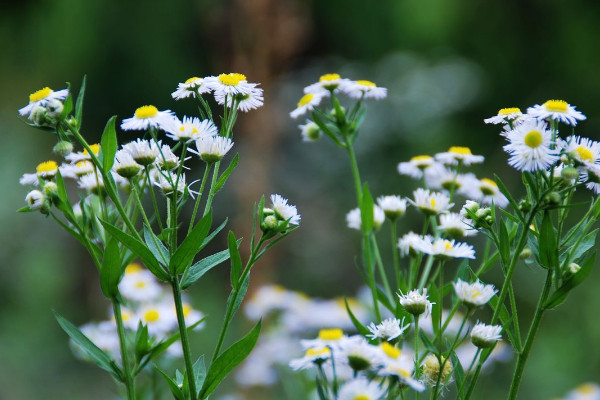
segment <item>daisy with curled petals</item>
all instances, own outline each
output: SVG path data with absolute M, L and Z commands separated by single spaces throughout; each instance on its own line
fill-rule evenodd
M 383 320 L 380 324 L 376 325 L 372 321 L 368 328 L 371 334 L 365 335 L 373 339 L 380 339 L 384 341 L 391 341 L 401 336 L 410 326 L 410 324 L 404 325 L 404 319 L 400 320 L 395 318 L 390 318 Z
M 221 74 L 218 76 L 210 76 L 205 78 L 204 81 L 207 87 L 214 91 L 215 97 L 222 96 L 234 97 L 240 95 L 248 95 L 255 88 L 256 84 L 248 83 L 246 76 L 239 73 L 230 73 L 226 74 Z
M 475 259 L 475 252 L 472 246 L 466 243 L 456 242 L 453 240 L 448 240 L 440 238 L 434 241 L 430 246 L 424 247 L 420 250 L 427 254 L 429 254 L 442 259 L 459 258 L 464 258 Z
M 124 150 L 118 150 L 115 155 L 115 161 L 112 169 L 119 175 L 126 179 L 130 179 L 137 175 L 141 170 L 142 166 L 135 162 L 133 158 L 129 153 Z
M 126 131 L 137 130 L 147 130 L 151 128 L 156 129 L 167 130 L 172 123 L 175 114 L 171 110 L 159 111 L 154 105 L 145 105 L 136 109 L 133 117 L 124 119 L 121 125 L 121 129 Z
M 190 96 L 195 97 L 204 93 L 208 93 L 212 90 L 206 86 L 203 78 L 195 77 L 191 77 L 184 82 L 178 84 L 177 90 L 172 93 L 172 97 L 176 100 L 179 100 Z
M 378 400 L 382 398 L 386 391 L 377 381 L 368 381 L 367 378 L 361 376 L 355 379 L 348 381 L 342 385 L 339 391 L 337 399 L 340 400 Z
M 408 200 L 422 212 L 427 215 L 435 215 L 446 212 L 454 205 L 450 200 L 448 196 L 442 193 L 436 192 L 431 192 L 428 190 L 420 188 L 413 192 L 414 200 Z
M 504 134 L 510 143 L 504 146 L 504 150 L 510 154 L 509 164 L 520 171 L 528 171 L 545 170 L 559 159 L 559 149 L 553 148 L 552 135 L 543 121 L 533 119 L 524 122 L 513 129 L 508 131 Z
M 208 163 L 213 163 L 222 159 L 228 152 L 232 148 L 234 143 L 231 139 L 216 135 L 218 136 L 203 136 L 196 140 L 195 142 L 197 150 L 189 149 L 190 152 L 196 154 L 204 161 Z
M 285 221 L 289 220 L 289 224 L 294 225 L 299 225 L 301 217 L 300 214 L 298 214 L 296 206 L 289 204 L 287 199 L 278 194 L 271 194 L 270 199 L 272 204 L 272 208 L 276 215 L 280 218 Z
M 498 111 L 497 115 L 486 119 L 484 119 L 484 123 L 489 124 L 507 124 L 514 123 L 517 121 L 521 122 L 524 116 L 519 108 L 515 107 L 511 107 L 509 108 L 503 108 Z
M 564 141 L 559 139 L 559 147 L 572 158 L 576 160 L 579 163 L 588 166 L 597 162 L 600 158 L 600 143 L 591 139 L 573 135 L 566 138 Z
M 41 89 L 34 92 L 29 95 L 29 104 L 26 106 L 18 110 L 19 114 L 22 116 L 26 116 L 31 119 L 32 111 L 39 107 L 43 107 L 47 105 L 51 100 L 64 100 L 68 95 L 68 89 L 58 90 L 60 91 L 54 91 L 48 87 L 45 87 Z
M 485 157 L 478 155 L 473 155 L 469 147 L 459 146 L 451 146 L 447 152 L 439 153 L 435 155 L 435 159 L 440 162 L 446 165 L 464 165 L 469 166 L 473 164 L 483 163 Z
M 54 161 L 46 161 L 39 164 L 36 168 L 36 173 L 29 173 L 25 174 L 20 178 L 19 183 L 22 185 L 33 185 L 37 186 L 39 183 L 39 178 L 46 180 L 52 179 L 57 173 L 59 169 L 58 164 Z
M 227 96 L 227 94 L 222 92 L 215 92 L 215 99 L 219 105 L 223 105 L 227 99 L 227 107 L 231 108 L 235 102 L 239 111 L 246 112 L 261 107 L 264 101 L 263 90 L 255 87 L 258 85 L 253 83 L 248 85 L 252 86 L 247 93 L 240 94 L 236 96 Z
M 315 93 L 307 93 L 301 98 L 297 104 L 297 108 L 291 112 L 290 111 L 290 116 L 294 119 L 307 113 L 312 111 L 316 107 L 319 105 L 323 97 L 323 94 Z
M 197 139 L 203 136 L 216 136 L 218 133 L 218 129 L 213 122 L 207 119 L 201 121 L 198 117 L 183 117 L 182 121 L 176 118 L 173 119 L 173 122 L 166 131 L 167 136 L 174 140 L 181 141 L 187 141 L 191 139 Z
M 402 216 L 406 212 L 407 200 L 403 199 L 399 196 L 395 195 L 390 195 L 388 196 L 381 196 L 377 199 L 377 203 L 381 209 L 382 209 L 386 216 L 392 220 L 394 220 Z
M 458 279 L 453 285 L 457 296 L 461 301 L 471 306 L 478 307 L 487 304 L 490 300 L 497 292 L 495 289 L 494 285 L 487 285 L 478 280 L 471 284 L 460 279 Z
M 158 155 L 159 155 L 157 147 L 151 142 L 147 140 L 142 139 L 138 139 L 122 146 L 122 150 L 130 154 L 135 161 L 137 163 L 145 167 L 150 165 L 154 163 Z
M 387 96 L 387 89 L 382 87 L 378 87 L 375 83 L 365 80 L 359 80 L 355 81 L 345 81 L 341 83 L 340 87 L 340 91 L 346 94 L 351 98 L 358 99 L 370 99 L 370 98 L 378 100 L 383 99 Z
M 45 197 L 43 193 L 41 191 L 37 190 L 31 190 L 26 196 L 25 200 L 27 203 L 30 209 L 34 211 L 42 209 L 44 205 L 45 201 Z
M 434 158 L 428 155 L 420 155 L 418 156 L 412 157 L 410 161 L 406 162 L 400 162 L 397 167 L 398 171 L 401 175 L 409 176 L 413 178 L 418 179 L 422 178 L 425 171 L 429 168 L 437 164 Z
M 540 119 L 550 119 L 562 122 L 569 125 L 574 126 L 576 125 L 578 120 L 585 120 L 587 117 L 563 100 L 549 100 L 541 105 L 536 105 L 527 109 L 527 113 L 532 117 Z
M 471 340 L 474 345 L 479 348 L 487 348 L 491 347 L 498 342 L 502 338 L 501 334 L 502 328 L 500 325 L 487 325 L 483 323 L 479 322 L 472 328 L 471 334 Z
M 334 73 L 326 74 L 320 76 L 319 81 L 304 88 L 304 93 L 310 94 L 311 93 L 319 93 L 324 96 L 328 96 L 330 92 L 334 92 L 342 85 L 348 82 L 348 80 L 341 78 L 340 74 Z

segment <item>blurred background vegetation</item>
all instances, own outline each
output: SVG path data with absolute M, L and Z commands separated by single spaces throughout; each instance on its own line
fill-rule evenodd
M 359 253 L 357 235 L 345 228 L 344 214 L 354 206 L 350 174 L 345 155 L 326 141 L 302 144 L 296 123 L 287 118 L 305 86 L 329 71 L 354 79 L 368 79 L 389 88 L 389 99 L 369 105 L 368 120 L 356 145 L 363 174 L 376 194 L 409 194 L 413 183 L 395 173 L 397 163 L 417 154 L 442 151 L 451 145 L 466 145 L 489 160 L 478 175 L 497 173 L 513 188 L 518 188 L 518 174 L 507 166 L 497 129 L 481 122 L 504 106 L 526 107 L 553 98 L 566 99 L 589 117 L 577 131 L 598 141 L 600 129 L 600 56 L 599 1 L 519 0 L 492 1 L 392 0 L 326 0 L 144 1 L 8 0 L 0 3 L 0 149 L 2 193 L 0 204 L 0 399 L 111 399 L 115 387 L 103 371 L 72 358 L 66 337 L 49 312 L 54 308 L 76 323 L 105 318 L 108 306 L 99 291 L 95 269 L 80 245 L 40 214 L 17 215 L 28 189 L 18 186 L 19 177 L 52 156 L 53 137 L 25 126 L 17 117 L 17 110 L 28 102 L 28 94 L 46 85 L 59 90 L 68 80 L 77 86 L 85 73 L 89 77 L 83 128 L 89 138 L 98 138 L 107 119 L 114 114 L 128 118 L 138 106 L 149 103 L 187 116 L 195 112 L 191 103 L 174 103 L 169 94 L 189 76 L 203 76 L 232 71 L 245 73 L 251 82 L 261 82 L 265 92 L 265 107 L 242 117 L 236 133 L 240 164 L 226 191 L 219 194 L 216 211 L 229 216 L 238 237 L 250 231 L 252 203 L 262 194 L 280 193 L 290 198 L 302 214 L 302 228 L 257 267 L 252 286 L 271 281 L 315 296 L 328 297 L 354 293 L 359 284 L 352 257 Z M 600 275 L 597 271 L 562 306 L 546 316 L 522 386 L 521 399 L 546 399 L 561 395 L 579 383 L 600 377 L 600 321 L 597 317 Z M 228 287 L 225 267 L 192 289 L 193 304 L 209 314 L 208 328 L 196 337 L 195 349 L 211 349 Z M 514 277 L 523 308 L 534 308 L 543 273 L 525 266 Z M 501 367 L 485 377 L 481 385 L 489 400 L 502 399 L 506 392 L 507 368 Z

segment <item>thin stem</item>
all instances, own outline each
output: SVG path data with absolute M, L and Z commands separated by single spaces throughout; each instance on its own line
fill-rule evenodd
M 396 277 L 397 291 L 402 287 L 402 276 L 400 268 L 399 256 L 398 252 L 397 243 L 397 231 L 396 220 L 391 220 L 391 227 L 390 231 L 393 260 L 394 269 L 395 271 Z
M 189 225 L 188 231 L 188 235 L 190 234 L 194 226 L 195 220 L 203 192 L 210 168 L 211 168 L 212 164 L 207 164 L 205 168 L 205 169 L 201 183 L 200 189 L 196 199 L 195 205 L 193 211 Z
M 371 247 L 372 247 L 378 269 L 381 276 L 382 282 L 387 295 L 391 302 L 393 299 L 393 293 L 389 284 L 385 269 L 381 257 L 377 243 L 373 234 L 370 235 L 371 243 Z
M 346 136 L 346 147 L 350 160 L 352 173 L 356 192 L 357 200 L 359 207 L 362 199 L 362 182 L 361 180 L 357 162 L 355 153 L 352 145 Z
M 207 214 L 211 208 L 213 199 L 216 193 L 215 190 L 215 186 L 217 179 L 219 171 L 220 165 L 220 161 L 217 161 L 214 165 L 213 175 L 212 178 L 209 192 L 203 215 L 203 216 L 207 215 Z
M 126 339 L 120 305 L 116 298 L 111 298 L 113 310 L 117 327 L 120 345 L 121 356 L 125 378 L 125 382 L 128 400 L 135 400 L 135 386 L 133 381 L 133 377 L 129 360 L 129 357 L 126 345 Z
M 142 218 L 147 227 L 147 228 L 151 230 L 151 225 L 149 220 L 148 219 L 142 204 L 141 201 L 137 186 L 133 184 L 132 189 L 132 190 L 134 194 L 134 196 L 133 196 L 142 216 Z
M 149 170 L 148 166 L 145 166 L 146 178 L 148 184 L 148 188 L 150 192 L 153 205 L 156 217 L 160 230 L 162 231 L 163 229 L 162 219 L 161 219 L 155 194 L 152 182 L 150 181 L 150 177 Z
M 190 394 L 190 400 L 196 400 L 197 394 L 190 348 L 182 302 L 180 285 L 177 277 L 173 277 L 171 281 L 177 316 L 177 320 L 181 339 L 183 353 L 186 367 L 186 371 Z

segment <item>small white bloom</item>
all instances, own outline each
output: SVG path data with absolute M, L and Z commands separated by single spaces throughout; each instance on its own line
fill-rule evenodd
M 409 232 L 399 239 L 397 246 L 399 248 L 401 257 L 404 257 L 408 255 L 414 256 L 417 252 L 421 253 L 423 248 L 427 248 L 431 245 L 433 238 L 430 236 L 422 236 L 413 232 Z
M 301 135 L 304 142 L 310 142 L 318 140 L 321 136 L 321 131 L 318 125 L 312 121 L 306 120 L 306 124 L 297 126 L 301 129 Z
M 551 148 L 552 144 L 552 135 L 543 121 L 533 120 L 528 120 L 504 134 L 510 143 L 504 146 L 504 150 L 510 154 L 509 164 L 520 171 L 529 171 L 544 170 L 559 160 L 559 149 Z
M 58 164 L 54 161 L 47 161 L 39 164 L 36 168 L 36 173 L 30 174 L 25 174 L 21 177 L 19 181 L 21 185 L 33 185 L 37 186 L 39 178 L 46 180 L 50 180 L 56 175 L 59 170 Z
M 429 246 L 424 246 L 420 250 L 425 253 L 441 258 L 447 259 L 448 258 L 464 258 L 475 259 L 475 252 L 472 246 L 466 243 L 456 242 L 453 240 L 449 240 L 438 238 Z
M 81 176 L 95 172 L 95 165 L 90 161 L 86 160 L 82 160 L 77 162 L 73 164 L 62 164 L 59 168 L 61 175 L 65 178 L 76 179 Z
M 305 353 L 303 357 L 291 360 L 289 365 L 292 369 L 296 371 L 311 368 L 318 364 L 323 363 L 328 360 L 331 356 L 331 349 L 327 347 L 323 346 L 319 347 L 308 348 Z
M 366 99 L 372 98 L 377 100 L 384 99 L 387 95 L 387 89 L 382 87 L 378 87 L 375 83 L 366 80 L 362 80 L 352 81 L 348 80 L 341 83 L 339 88 L 341 92 L 347 94 L 350 98 L 359 99 L 363 98 Z
M 450 200 L 448 196 L 442 193 L 436 192 L 431 192 L 428 190 L 420 188 L 413 192 L 414 201 L 410 200 L 409 201 L 425 214 L 428 215 L 435 215 L 446 212 L 454 205 Z
M 320 329 L 317 338 L 308 340 L 301 340 L 301 344 L 304 349 L 317 348 L 330 347 L 335 350 L 339 349 L 341 344 L 348 338 L 343 332 L 343 330 L 338 328 L 330 328 L 326 329 Z
M 297 108 L 291 112 L 290 111 L 290 116 L 295 119 L 300 116 L 312 111 L 316 107 L 319 105 L 323 97 L 323 94 L 313 93 L 308 93 L 301 98 L 297 104 Z
M 378 400 L 382 398 L 386 391 L 378 382 L 374 381 L 369 382 L 365 377 L 360 377 L 346 382 L 340 389 L 338 395 L 338 400 L 354 400 L 358 399 L 363 400 Z
M 503 208 L 507 206 L 509 202 L 507 198 L 501 193 L 496 182 L 488 178 L 482 178 L 482 179 L 473 181 L 474 188 L 478 189 L 473 191 L 474 196 L 471 197 L 481 201 L 484 204 L 493 204 L 501 208 Z
M 104 184 L 102 176 L 96 173 L 89 173 L 91 174 L 82 175 L 78 180 L 78 187 L 89 191 L 93 193 L 97 193 L 100 189 L 104 188 Z
M 418 289 L 412 290 L 405 295 L 401 293 L 398 295 L 400 303 L 410 314 L 417 316 L 423 314 L 424 314 L 424 318 L 431 313 L 433 303 L 428 300 L 427 289 L 423 288 L 420 294 Z
M 204 136 L 214 136 L 218 134 L 218 129 L 213 122 L 207 119 L 200 121 L 200 119 L 196 117 L 184 117 L 182 122 L 174 117 L 173 122 L 166 131 L 167 136 L 174 140 L 181 141 L 187 141 L 191 139 L 197 139 Z
M 389 341 L 397 338 L 401 336 L 410 326 L 410 324 L 404 325 L 404 319 L 401 320 L 393 318 L 384 319 L 380 324 L 376 325 L 372 321 L 368 328 L 372 333 L 366 336 L 372 339 L 381 339 L 385 341 Z
M 361 213 L 359 208 L 355 208 L 347 213 L 346 218 L 347 226 L 352 229 L 361 230 L 361 223 L 362 225 L 361 217 Z M 385 214 L 381 207 L 374 205 L 373 221 L 373 225 L 374 229 L 378 228 L 384 223 L 385 219 Z
M 478 322 L 473 328 L 471 332 L 471 340 L 473 344 L 477 347 L 482 348 L 487 348 L 491 347 L 498 341 L 502 338 L 501 334 L 502 328 L 500 325 L 487 325 L 483 323 Z
M 68 89 L 58 90 L 60 91 L 54 91 L 48 87 L 45 87 L 29 95 L 29 104 L 18 111 L 21 116 L 26 116 L 31 119 L 32 111 L 38 107 L 43 107 L 47 105 L 51 100 L 64 100 L 68 95 Z
M 568 136 L 565 141 L 559 140 L 559 145 L 565 153 L 572 157 L 580 163 L 586 166 L 597 163 L 600 159 L 600 143 L 587 138 L 576 136 Z
M 469 166 L 473 164 L 481 163 L 484 161 L 484 157 L 479 155 L 473 155 L 469 147 L 457 146 L 451 146 L 447 152 L 439 153 L 435 155 L 435 159 L 440 162 L 446 165 L 457 165 L 461 164 Z
M 40 210 L 44 205 L 45 198 L 42 192 L 38 190 L 34 190 L 30 192 L 29 192 L 26 197 L 25 199 L 28 205 L 31 210 Z
M 489 284 L 484 284 L 478 280 L 471 284 L 460 279 L 458 279 L 453 285 L 457 296 L 461 301 L 473 306 L 481 306 L 487 304 L 490 300 L 497 292 L 495 289 L 494 285 Z
M 141 139 L 137 139 L 122 146 L 123 150 L 131 155 L 135 162 L 143 166 L 147 166 L 154 163 L 158 155 L 157 151 L 157 147 L 150 141 Z
M 256 85 L 248 83 L 246 76 L 239 73 L 231 73 L 227 74 L 221 74 L 218 76 L 210 76 L 203 79 L 206 86 L 214 91 L 215 97 L 227 96 L 229 97 L 241 95 L 249 95 Z
M 487 124 L 506 124 L 510 122 L 514 123 L 523 119 L 523 115 L 520 109 L 515 107 L 509 108 L 503 108 L 498 111 L 497 115 L 483 120 Z
M 190 148 L 189 152 L 196 154 L 204 161 L 208 163 L 213 163 L 222 159 L 233 146 L 234 142 L 228 138 L 220 136 L 203 136 L 195 141 L 197 151 Z
M 176 169 L 179 165 L 179 158 L 173 152 L 170 146 L 166 144 L 164 144 L 160 141 L 157 143 L 153 141 L 150 143 L 153 152 L 156 156 L 155 165 L 160 168 L 164 170 L 172 170 Z
M 175 114 L 171 110 L 159 111 L 154 105 L 146 105 L 136 109 L 133 117 L 123 120 L 120 128 L 127 131 L 132 130 L 147 130 L 151 128 L 164 130 L 168 129 L 171 124 Z
M 278 217 L 285 221 L 289 220 L 289 225 L 298 225 L 300 222 L 301 216 L 298 214 L 296 206 L 289 204 L 287 199 L 278 194 L 271 194 L 270 199 L 272 204 L 272 208 Z
M 448 213 L 439 215 L 440 223 L 437 228 L 448 236 L 454 238 L 463 238 L 468 236 L 472 236 L 476 235 L 478 231 L 472 228 L 472 226 L 463 219 L 460 214 L 452 213 Z
M 191 77 L 184 82 L 178 84 L 177 90 L 172 93 L 172 97 L 176 100 L 179 100 L 190 96 L 195 97 L 202 94 L 207 93 L 211 91 L 204 83 L 204 79 L 197 77 Z
M 115 155 L 115 161 L 112 169 L 118 174 L 124 178 L 128 179 L 133 177 L 139 173 L 142 168 L 133 158 L 130 153 L 124 150 L 118 150 Z
M 563 100 L 549 100 L 541 105 L 536 105 L 527 109 L 527 113 L 532 117 L 540 119 L 545 119 L 547 118 L 560 121 L 566 124 L 574 126 L 577 124 L 577 120 L 585 120 L 587 117 Z
M 345 340 L 340 344 L 339 349 L 334 356 L 336 361 L 339 359 L 346 363 L 355 371 L 362 371 L 375 368 L 382 364 L 382 360 L 377 347 L 369 344 L 365 338 L 359 335 L 355 335 Z
M 108 353 L 115 359 L 120 360 L 120 344 L 116 324 L 112 321 L 105 321 L 98 323 L 89 323 L 84 325 L 79 328 L 83 334 L 99 348 Z M 72 341 L 71 340 L 71 345 L 75 352 L 76 356 L 82 359 L 90 359 L 79 345 Z
M 172 311 L 172 304 L 163 303 L 156 304 L 150 304 L 142 306 L 137 313 L 137 319 L 147 326 L 149 334 L 160 338 L 177 328 L 177 322 L 175 314 Z
M 248 93 L 242 94 L 237 95 L 235 99 L 237 106 L 238 110 L 245 112 L 261 107 L 264 103 L 263 90 L 259 88 L 256 88 L 257 84 L 248 84 L 251 86 Z M 227 107 L 231 108 L 234 102 L 234 96 L 228 96 L 224 93 L 220 92 L 215 94 L 215 99 L 219 105 L 224 105 L 227 99 Z
M 441 164 L 436 164 L 425 171 L 425 181 L 430 188 L 455 193 L 459 193 L 467 197 L 471 196 L 472 186 L 473 181 L 477 179 L 473 174 L 460 174 L 453 170 L 446 167 Z
M 87 149 L 85 149 L 81 152 L 72 152 L 65 157 L 66 160 L 72 163 L 76 163 L 80 161 L 89 161 L 92 159 Z M 89 146 L 95 156 L 98 156 L 100 151 L 100 144 L 91 144 Z
M 381 196 L 377 199 L 377 203 L 384 212 L 387 217 L 393 220 L 397 218 L 402 216 L 406 211 L 407 201 L 399 196 L 395 195 L 391 195 L 389 196 Z
M 149 302 L 157 299 L 163 292 L 161 287 L 152 273 L 147 270 L 127 267 L 123 278 L 119 284 L 119 292 L 127 299 L 140 302 Z
M 564 400 L 600 400 L 600 386 L 596 383 L 591 382 L 587 382 L 582 384 L 578 386 L 573 390 L 568 393 Z
M 320 94 L 328 97 L 330 91 L 337 91 L 341 85 L 345 84 L 350 80 L 342 78 L 339 74 L 333 73 L 322 75 L 319 79 L 319 81 L 304 88 L 304 93 L 309 94 Z
M 409 176 L 413 178 L 418 179 L 422 178 L 424 171 L 436 164 L 435 160 L 433 157 L 426 155 L 421 155 L 412 157 L 410 161 L 406 162 L 400 162 L 397 167 L 399 174 Z
M 186 183 L 185 174 L 181 174 L 178 178 L 176 173 L 169 171 L 164 171 L 152 170 L 151 178 L 153 182 L 153 184 L 160 188 L 165 195 L 171 195 L 174 191 L 176 187 L 177 192 L 183 193 L 186 188 Z

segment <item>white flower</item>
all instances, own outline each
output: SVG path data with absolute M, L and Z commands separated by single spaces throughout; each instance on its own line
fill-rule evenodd
M 406 310 L 408 312 L 416 316 L 424 314 L 424 318 L 431 313 L 432 307 L 432 303 L 428 299 L 427 293 L 427 289 L 423 288 L 420 294 L 419 289 L 415 289 L 409 292 L 405 295 L 401 293 L 398 295 L 400 303 Z
M 426 215 L 436 215 L 448 211 L 454 204 L 450 202 L 450 200 L 448 196 L 442 193 L 435 192 L 431 192 L 428 190 L 420 188 L 413 192 L 414 201 L 408 200 Z
M 473 344 L 477 347 L 482 348 L 487 348 L 492 346 L 503 337 L 501 335 L 502 327 L 499 325 L 487 325 L 483 323 L 479 322 L 472 328 L 471 334 L 471 340 Z
M 359 208 L 356 208 L 347 213 L 346 218 L 347 226 L 352 229 L 361 230 L 361 223 L 362 225 L 361 216 L 361 212 Z M 378 206 L 374 204 L 373 223 L 373 227 L 376 229 L 382 225 L 385 220 L 385 214 L 383 210 Z
M 158 298 L 162 293 L 162 289 L 153 274 L 147 270 L 143 269 L 135 264 L 130 264 L 126 269 L 123 277 L 119 285 L 119 292 L 127 299 L 128 299 L 140 302 L 149 302 Z
M 447 152 L 439 153 L 435 155 L 435 159 L 440 162 L 446 165 L 457 165 L 462 164 L 467 166 L 478 163 L 482 163 L 484 161 L 484 157 L 479 155 L 473 155 L 469 147 L 457 146 L 451 146 Z
M 546 125 L 543 121 L 533 120 L 528 120 L 504 134 L 510 143 L 504 146 L 504 150 L 510 154 L 509 164 L 520 171 L 528 171 L 545 170 L 559 159 L 559 150 L 551 147 L 553 145 L 551 132 L 547 130 Z
M 334 350 L 339 349 L 342 342 L 347 339 L 347 336 L 343 333 L 342 329 L 336 328 L 330 328 L 326 329 L 320 329 L 318 335 L 316 339 L 305 340 L 301 340 L 301 344 L 304 349 L 330 347 L 334 349 Z
M 337 399 L 340 400 L 378 400 L 382 398 L 386 391 L 378 382 L 374 381 L 369 382 L 365 377 L 358 377 L 358 378 L 348 381 L 340 388 Z
M 443 232 L 448 236 L 454 238 L 461 238 L 469 236 L 473 236 L 477 234 L 477 230 L 473 229 L 471 225 L 470 225 L 462 218 L 460 214 L 452 213 L 448 213 L 439 215 L 440 221 L 438 229 Z
M 310 112 L 319 105 L 323 97 L 323 94 L 315 93 L 308 93 L 301 98 L 297 104 L 297 108 L 290 113 L 291 118 L 296 118 L 308 112 Z
M 420 250 L 425 253 L 441 258 L 464 258 L 475 259 L 475 252 L 472 246 L 466 243 L 456 242 L 453 240 L 449 240 L 438 238 L 429 246 L 425 245 Z
M 509 202 L 507 198 L 501 193 L 496 182 L 488 178 L 482 178 L 482 179 L 473 181 L 476 191 L 474 189 L 473 192 L 474 196 L 471 196 L 485 204 L 493 204 L 499 207 L 503 208 L 507 206 Z
M 393 318 L 384 319 L 380 324 L 376 325 L 372 321 L 368 328 L 372 333 L 366 336 L 372 339 L 381 339 L 385 341 L 389 341 L 397 338 L 403 334 L 410 326 L 411 324 L 403 325 L 404 319 L 401 320 Z
M 325 96 L 329 95 L 330 90 L 335 92 L 342 84 L 348 83 L 348 79 L 343 79 L 339 74 L 333 73 L 322 75 L 319 79 L 319 81 L 304 88 L 304 93 L 311 94 L 320 94 Z
M 494 286 L 490 284 L 484 284 L 478 280 L 471 284 L 463 281 L 459 278 L 453 285 L 457 296 L 461 301 L 472 306 L 482 306 L 489 302 L 492 297 L 497 293 Z
M 30 174 L 25 174 L 21 177 L 19 181 L 21 185 L 33 185 L 37 186 L 39 178 L 46 180 L 52 179 L 57 173 L 59 169 L 58 164 L 54 161 L 47 161 L 39 164 L 36 168 L 36 173 Z
M 563 100 L 548 100 L 543 104 L 530 107 L 527 112 L 530 116 L 540 119 L 545 119 L 547 118 L 560 121 L 566 124 L 574 126 L 577 124 L 577 120 L 585 120 L 587 117 Z
M 137 313 L 137 319 L 147 326 L 149 334 L 160 338 L 177 328 L 177 323 L 176 316 L 172 309 L 172 304 L 162 303 L 157 304 L 150 304 L 142 306 Z
M 385 361 L 382 368 L 376 373 L 380 376 L 394 376 L 398 378 L 400 382 L 409 386 L 414 390 L 421 392 L 425 390 L 425 386 L 420 382 L 412 377 L 415 363 L 414 356 L 407 356 L 405 352 L 398 349 L 388 343 L 384 343 L 379 347 L 382 353 Z
M 157 170 L 152 170 L 151 180 L 153 180 L 153 184 L 160 188 L 165 195 L 171 195 L 174 191 L 176 186 L 177 192 L 183 193 L 186 188 L 186 184 L 185 175 L 181 174 L 178 178 L 176 173 L 169 171 L 161 172 Z
M 170 146 L 164 144 L 160 141 L 157 143 L 153 141 L 150 143 L 153 152 L 156 156 L 155 165 L 165 170 L 173 170 L 179 166 L 179 158 L 173 152 Z
M 467 197 L 471 196 L 472 186 L 472 182 L 478 179 L 472 174 L 461 174 L 440 164 L 436 164 L 425 171 L 425 181 L 430 188 L 437 189 L 442 189 L 448 192 L 459 193 Z
M 137 175 L 142 168 L 133 158 L 130 153 L 124 150 L 118 150 L 115 155 L 115 161 L 112 169 L 118 174 L 124 178 L 129 179 Z
M 76 163 L 80 161 L 91 161 L 91 156 L 86 148 L 81 152 L 73 152 L 69 154 L 64 158 L 71 163 Z M 100 144 L 90 144 L 89 147 L 94 155 L 98 157 L 100 150 Z
M 120 128 L 127 131 L 130 130 L 147 130 L 151 128 L 164 130 L 168 129 L 172 122 L 173 118 L 175 118 L 174 114 L 171 110 L 159 111 L 154 105 L 146 105 L 136 109 L 133 117 L 123 120 Z
M 95 172 L 95 167 L 93 163 L 87 160 L 82 160 L 84 161 L 79 161 L 74 164 L 62 164 L 59 168 L 61 174 L 63 178 L 67 178 L 76 179 L 81 176 Z
M 325 362 L 327 360 L 331 357 L 331 349 L 324 346 L 318 347 L 308 348 L 305 353 L 303 357 L 291 360 L 289 366 L 295 371 L 307 369 L 313 367 L 317 364 Z
M 422 252 L 421 249 L 426 248 L 431 245 L 433 238 L 430 236 L 422 236 L 417 234 L 413 232 L 409 232 L 402 237 L 398 241 L 397 247 L 399 248 L 401 257 L 404 257 L 408 255 L 414 256 L 418 252 Z
M 306 120 L 306 124 L 297 126 L 301 129 L 301 135 L 304 142 L 310 142 L 318 140 L 321 136 L 321 131 L 318 125 L 312 121 Z
M 218 129 L 213 122 L 207 119 L 200 121 L 200 119 L 196 117 L 184 117 L 182 122 L 178 119 L 174 118 L 171 125 L 166 130 L 167 136 L 174 140 L 183 141 L 187 141 L 191 139 L 197 139 L 204 136 L 214 136 L 218 134 Z
M 54 100 L 64 100 L 68 95 L 68 89 L 58 90 L 60 91 L 54 91 L 48 87 L 45 87 L 29 95 L 29 104 L 18 111 L 21 116 L 26 116 L 29 118 L 31 118 L 32 111 L 38 107 L 42 107 L 46 106 L 49 101 Z
M 235 96 L 242 95 L 242 96 L 250 94 L 252 90 L 257 85 L 248 83 L 246 76 L 239 73 L 230 73 L 228 74 L 221 74 L 218 76 L 210 76 L 205 78 L 204 82 L 206 86 L 214 91 L 215 97 L 226 96 L 230 97 Z
M 510 122 L 514 122 L 518 120 L 520 121 L 523 117 L 523 115 L 520 109 L 515 107 L 509 108 L 503 108 L 498 111 L 497 115 L 483 120 L 487 124 L 506 124 Z
M 600 400 L 600 386 L 596 383 L 588 382 L 582 384 L 578 386 L 573 390 L 568 393 L 564 400 Z
M 40 210 L 44 205 L 45 198 L 42 192 L 38 190 L 33 190 L 28 193 L 25 199 L 28 205 L 31 210 Z
M 104 184 L 102 176 L 96 173 L 89 173 L 91 174 L 82 175 L 78 180 L 78 187 L 89 191 L 95 193 L 97 193 L 100 189 L 104 188 Z
M 406 162 L 400 162 L 397 167 L 399 174 L 409 176 L 416 179 L 419 179 L 423 177 L 423 172 L 433 165 L 436 165 L 435 159 L 433 157 L 426 155 L 421 155 L 412 157 L 410 161 Z
M 195 141 L 197 151 L 190 148 L 189 152 L 196 154 L 204 161 L 208 163 L 213 163 L 222 159 L 233 146 L 234 142 L 228 138 L 220 136 L 203 136 Z
M 141 139 L 137 139 L 122 146 L 123 150 L 131 155 L 135 162 L 143 166 L 147 166 L 154 163 L 158 155 L 158 148 L 150 141 Z
M 377 203 L 384 212 L 387 217 L 393 220 L 403 215 L 406 211 L 407 201 L 399 196 L 395 195 L 388 196 L 381 196 L 377 199 Z
M 559 140 L 559 145 L 565 153 L 566 153 L 582 164 L 586 166 L 597 163 L 600 158 L 600 143 L 587 138 L 576 136 L 568 136 L 565 141 Z
M 595 192 L 596 194 L 600 194 L 600 165 L 591 165 L 586 168 L 581 180 L 586 181 L 586 188 L 587 188 Z
M 177 90 L 172 93 L 172 97 L 176 100 L 179 100 L 190 96 L 195 97 L 202 94 L 207 93 L 211 91 L 204 83 L 204 79 L 197 77 L 191 77 L 183 83 L 179 83 Z
M 378 87 L 375 83 L 366 80 L 348 81 L 343 81 L 340 86 L 340 91 L 346 94 L 350 97 L 356 99 L 360 99 L 362 98 L 367 99 L 372 98 L 377 100 L 385 98 L 387 95 L 387 89 L 382 87 Z
M 298 225 L 300 222 L 301 216 L 298 214 L 296 206 L 289 204 L 287 199 L 278 194 L 271 194 L 270 199 L 272 204 L 272 208 L 278 217 L 285 221 L 289 220 L 289 225 Z
M 339 358 L 343 362 L 348 364 L 354 371 L 361 371 L 378 367 L 382 362 L 381 355 L 376 346 L 370 345 L 364 337 L 356 335 L 345 340 L 340 344 L 339 349 L 334 356 L 336 362 Z
M 262 106 L 264 101 L 263 90 L 259 88 L 256 88 L 257 84 L 251 83 L 250 86 L 249 92 L 247 93 L 237 95 L 235 100 L 237 105 L 237 109 L 243 112 L 247 112 L 251 110 L 256 109 Z M 215 92 L 215 99 L 219 105 L 224 105 L 227 98 L 227 107 L 230 108 L 232 107 L 234 100 L 233 96 L 228 96 L 222 92 Z

